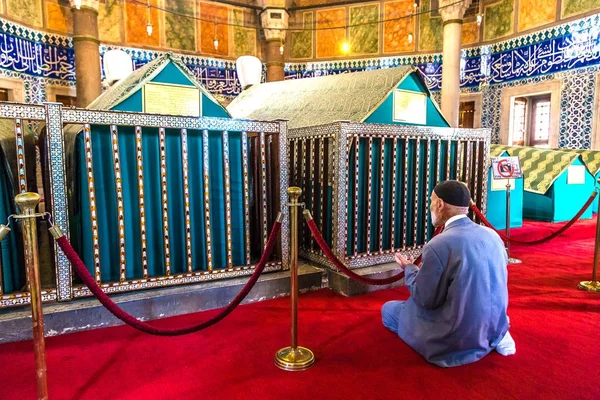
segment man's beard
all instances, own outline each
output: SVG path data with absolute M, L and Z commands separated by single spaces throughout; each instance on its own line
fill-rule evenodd
M 437 228 L 438 227 L 440 226 L 441 218 L 435 212 L 431 211 L 430 213 L 433 226 Z

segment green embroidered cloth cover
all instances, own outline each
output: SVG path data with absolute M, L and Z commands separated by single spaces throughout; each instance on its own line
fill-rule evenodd
M 512 156 L 519 157 L 524 177 L 524 190 L 544 195 L 554 182 L 581 154 L 571 151 L 563 151 L 548 149 L 544 149 L 529 147 L 498 145 L 491 145 L 490 153 L 491 157 L 500 155 L 505 151 Z

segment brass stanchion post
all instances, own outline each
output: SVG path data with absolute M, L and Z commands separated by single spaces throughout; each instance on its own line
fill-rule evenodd
M 291 291 L 291 346 L 280 349 L 276 354 L 274 361 L 279 368 L 289 371 L 299 371 L 307 369 L 315 363 L 314 354 L 308 349 L 297 345 L 297 337 L 298 331 L 297 320 L 298 312 L 297 313 L 298 302 L 298 207 L 302 205 L 298 200 L 303 191 L 297 187 L 291 187 L 287 189 L 290 197 L 290 231 L 291 235 L 290 252 L 290 269 Z
M 511 186 L 510 179 L 507 179 L 506 190 L 506 222 L 505 235 L 507 238 L 507 246 L 506 250 L 509 264 L 520 264 L 522 261 L 516 258 L 512 258 L 510 254 L 510 208 Z
M 48 399 L 47 376 L 44 331 L 43 314 L 42 309 L 38 251 L 37 229 L 36 220 L 35 209 L 40 200 L 40 196 L 36 193 L 29 192 L 20 194 L 15 197 L 15 202 L 20 209 L 21 215 L 16 215 L 15 218 L 20 219 L 22 223 L 26 271 L 28 281 L 31 300 L 32 316 L 32 324 L 35 358 L 38 399 Z
M 598 282 L 597 277 L 598 262 L 600 257 L 600 209 L 597 215 L 596 228 L 595 246 L 594 257 L 592 275 L 592 281 L 583 281 L 579 283 L 578 288 L 587 291 L 600 293 L 600 282 Z

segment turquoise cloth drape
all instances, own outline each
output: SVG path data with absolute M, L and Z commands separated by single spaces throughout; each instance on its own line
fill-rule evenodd
M 12 231 L 0 242 L 1 256 L 2 263 L 1 267 L 3 290 L 7 294 L 18 291 L 24 286 L 26 281 L 24 263 L 22 251 L 22 241 L 20 235 L 20 231 L 16 226 L 14 220 L 11 225 Z M 4 153 L 1 149 L 0 152 L 0 223 L 6 224 L 8 216 L 15 213 L 14 197 L 15 193 L 13 189 L 11 177 Z
M 120 276 L 116 187 L 111 137 L 108 126 L 93 126 L 91 134 L 100 249 L 100 268 L 103 282 L 118 281 Z M 162 202 L 159 130 L 155 128 L 142 128 L 142 158 L 145 213 L 146 249 L 148 274 L 151 278 L 166 275 Z M 123 204 L 125 220 L 126 279 L 138 279 L 143 277 L 139 196 L 135 134 L 134 127 L 118 127 L 118 139 L 123 191 Z M 165 132 L 169 249 L 171 274 L 187 272 L 185 208 L 181 130 L 168 128 Z M 188 187 L 189 191 L 193 271 L 208 270 L 206 221 L 204 198 L 204 157 L 202 131 L 187 130 L 188 158 Z M 209 132 L 209 183 L 212 265 L 214 269 L 226 268 L 226 250 L 223 141 L 222 132 Z M 245 265 L 245 239 L 241 132 L 229 132 L 229 162 L 231 189 L 232 265 Z M 77 186 L 78 212 L 71 222 L 71 231 L 76 234 L 77 249 L 89 270 L 93 272 L 94 263 L 89 194 L 83 136 L 80 132 L 75 144 L 77 167 Z M 192 86 L 192 82 L 174 64 L 168 63 L 151 82 Z M 112 108 L 116 111 L 141 112 L 143 108 L 142 90 L 139 90 Z M 223 107 L 201 94 L 202 116 L 231 118 Z
M 368 173 L 368 138 L 358 138 L 358 151 L 355 137 L 348 155 L 348 202 L 346 255 L 350 256 L 355 253 L 363 253 L 367 251 L 367 228 L 371 236 L 370 252 L 379 252 L 379 232 L 382 231 L 381 246 L 384 251 L 392 248 L 392 240 L 394 248 L 424 244 L 424 238 L 431 238 L 433 231 L 430 220 L 426 227 L 431 194 L 438 180 L 445 179 L 446 174 L 447 142 L 443 142 L 438 150 L 435 140 L 428 145 L 427 140 L 420 140 L 419 145 L 419 158 L 416 160 L 417 148 L 417 140 L 401 138 L 396 141 L 395 158 L 395 180 L 392 182 L 394 164 L 393 155 L 393 139 L 385 138 L 382 145 L 381 139 L 374 139 L 372 144 L 371 163 L 372 174 L 371 181 L 371 196 L 368 197 L 369 184 Z M 455 155 L 456 143 L 451 143 L 451 177 L 455 176 Z M 358 221 L 355 217 L 356 205 L 355 199 L 357 179 L 358 181 Z M 355 221 L 358 225 L 357 234 L 357 247 L 355 248 L 354 227 Z M 392 207 L 394 218 L 394 234 L 392 239 L 391 229 Z M 392 184 L 395 186 L 395 201 L 392 205 Z M 442 152 L 439 165 L 436 164 L 438 151 Z M 404 210 L 404 188 L 408 201 Z M 358 175 L 356 171 L 356 151 L 358 152 Z M 383 220 L 381 221 L 380 210 L 383 199 Z M 371 208 L 371 220 L 367 219 L 369 204 Z M 418 192 L 418 200 L 416 205 L 417 215 L 415 216 L 415 198 Z M 418 167 L 418 185 L 415 173 Z M 404 159 L 408 146 L 408 159 Z M 416 239 L 414 229 L 415 223 L 417 228 Z M 383 185 L 381 188 L 381 177 L 383 173 Z M 383 170 L 380 162 L 383 156 Z M 430 177 L 428 184 L 427 179 L 428 172 Z M 430 155 L 428 162 L 427 157 L 428 151 Z M 407 177 L 405 181 L 405 168 Z
M 119 281 L 119 254 L 116 188 L 111 136 L 108 126 L 93 126 L 91 132 L 95 191 L 97 207 L 102 282 Z M 160 169 L 160 146 L 158 129 L 148 128 L 142 132 L 142 150 L 148 273 L 150 277 L 166 275 L 162 213 L 162 191 Z M 123 127 L 118 130 L 119 153 L 121 165 L 125 222 L 126 264 L 126 279 L 142 278 L 142 266 L 139 191 L 137 179 L 137 157 L 135 149 L 135 133 L 133 128 Z M 171 268 L 173 274 L 187 271 L 181 135 L 179 130 L 168 129 L 165 133 L 168 212 L 168 226 Z M 192 244 L 193 270 L 207 270 L 207 261 L 204 201 L 203 162 L 203 144 L 202 131 L 188 131 L 188 174 Z M 226 250 L 223 139 L 222 132 L 209 132 L 209 180 L 212 260 L 214 269 L 226 268 Z M 245 240 L 241 132 L 229 132 L 229 160 L 231 191 L 232 254 L 234 266 L 245 265 Z M 81 244 L 79 250 L 88 269 L 92 272 L 94 265 L 90 207 L 83 138 L 81 133 L 76 142 L 79 177 L 78 194 L 80 208 L 77 223 L 81 224 Z

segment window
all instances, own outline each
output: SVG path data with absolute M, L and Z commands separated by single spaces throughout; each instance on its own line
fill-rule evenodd
M 531 126 L 529 141 L 529 144 L 536 147 L 548 147 L 550 123 L 550 95 L 532 99 Z
M 4 101 L 5 102 L 9 101 L 9 91 L 8 89 L 0 88 L 0 101 Z
M 523 97 L 517 97 L 513 99 L 512 105 L 511 136 L 510 144 L 515 145 L 539 147 L 545 148 L 549 147 L 550 134 L 551 98 L 550 94 L 539 95 Z
M 75 106 L 76 100 L 76 98 L 71 96 L 66 95 L 62 95 L 56 94 L 56 102 L 62 103 L 65 107 Z
M 526 119 L 526 108 L 527 102 L 525 98 L 517 98 L 514 102 L 513 107 L 512 136 L 512 144 L 521 146 L 525 145 Z
M 459 128 L 474 128 L 474 119 L 475 105 L 475 101 L 469 101 L 465 102 L 461 102 L 459 108 Z

